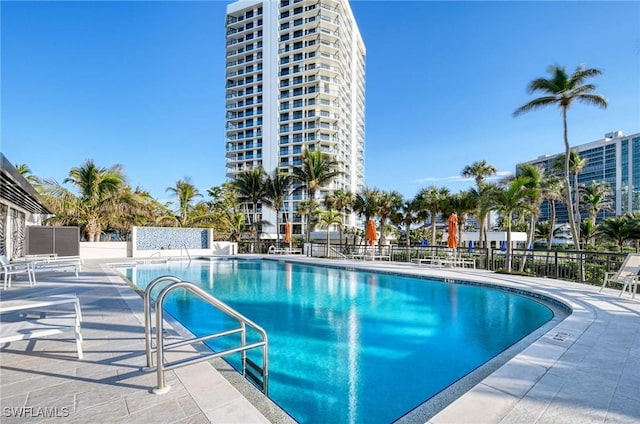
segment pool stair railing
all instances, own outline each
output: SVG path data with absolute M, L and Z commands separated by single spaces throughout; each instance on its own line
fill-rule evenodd
M 190 263 L 192 260 L 192 259 L 187 246 L 186 243 L 183 243 L 183 246 Z M 182 256 L 182 248 L 181 246 L 180 252 L 180 256 Z
M 145 335 L 146 359 L 147 365 L 145 370 L 156 370 L 157 376 L 157 386 L 152 392 L 156 394 L 163 394 L 170 390 L 170 386 L 165 383 L 165 371 L 230 355 L 240 353 L 241 359 L 242 375 L 254 383 L 263 393 L 268 394 L 268 337 L 265 330 L 226 304 L 206 292 L 190 282 L 184 281 L 174 276 L 165 275 L 157 278 L 150 282 L 143 295 L 144 303 Z M 164 318 L 163 303 L 168 294 L 177 289 L 182 289 L 193 294 L 214 307 L 221 312 L 237 321 L 240 327 L 171 343 L 165 343 Z M 169 362 L 165 356 L 166 351 L 183 346 L 203 343 L 209 340 L 229 336 L 240 333 L 240 341 L 239 345 L 220 351 L 214 351 Z M 247 357 L 247 350 L 262 348 L 262 367 Z M 247 327 L 252 328 L 259 336 L 260 340 L 252 343 L 247 343 Z M 167 283 L 159 292 L 154 302 L 150 292 L 162 283 Z M 152 339 L 152 323 L 155 317 L 155 344 Z M 154 365 L 153 361 L 154 353 L 156 360 Z
M 332 258 L 337 257 L 343 259 L 347 259 L 347 256 L 334 247 L 333 246 L 329 246 L 329 250 L 327 256 Z

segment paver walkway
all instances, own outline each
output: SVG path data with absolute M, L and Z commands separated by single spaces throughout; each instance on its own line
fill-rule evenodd
M 16 281 L 13 288 L 0 294 L 3 301 L 16 297 L 61 293 L 76 293 L 80 299 L 83 316 L 82 328 L 84 357 L 81 361 L 76 358 L 74 340 L 62 335 L 59 340 L 49 339 L 14 342 L 1 346 L 0 361 L 0 401 L 3 423 L 11 423 L 55 420 L 73 423 L 107 423 L 111 422 L 148 423 L 269 422 L 244 398 L 207 362 L 167 372 L 166 379 L 172 390 L 160 396 L 149 392 L 156 386 L 156 373 L 140 371 L 146 365 L 144 342 L 143 305 L 139 295 L 117 277 L 107 275 L 99 269 L 83 271 L 78 279 L 71 273 L 38 273 L 38 285 L 34 288 L 26 288 L 26 281 Z

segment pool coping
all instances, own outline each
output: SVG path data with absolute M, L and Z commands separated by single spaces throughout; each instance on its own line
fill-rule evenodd
M 535 405 L 530 409 L 530 399 L 542 381 L 557 377 L 560 371 L 556 371 L 560 359 L 575 345 L 591 345 L 593 336 L 583 337 L 596 321 L 603 307 L 597 303 L 602 301 L 608 306 L 623 303 L 627 311 L 640 316 L 639 300 L 613 297 L 620 292 L 607 288 L 601 293 L 597 292 L 599 287 L 559 280 L 498 274 L 490 271 L 465 269 L 435 268 L 412 264 L 392 262 L 375 262 L 323 259 L 289 255 L 237 255 L 239 259 L 265 259 L 388 273 L 425 278 L 461 280 L 524 293 L 533 293 L 568 307 L 572 311 L 565 319 L 540 333 L 534 332 L 536 339 L 472 387 L 464 389 L 454 395 L 440 400 L 445 407 L 434 415 L 435 411 L 418 407 L 401 418 L 398 422 L 426 422 L 435 424 L 473 420 L 479 422 L 534 422 L 547 411 L 551 410 L 552 400 L 544 406 Z M 640 330 L 636 330 L 634 342 L 640 346 Z M 564 421 L 570 422 L 576 417 L 565 412 Z M 640 412 L 628 412 L 629 417 L 640 418 Z M 598 414 L 608 416 L 611 412 L 607 408 L 605 412 L 598 410 Z M 537 419 L 522 420 L 523 414 Z M 633 410 L 634 403 L 625 409 Z M 597 381 L 597 375 L 592 378 Z
M 458 422 L 535 422 L 551 415 L 553 421 L 573 422 L 580 419 L 591 420 L 595 416 L 603 420 L 614 417 L 614 422 L 638 422 L 640 418 L 640 397 L 625 387 L 639 372 L 624 365 L 633 352 L 637 358 L 640 351 L 640 299 L 632 299 L 628 296 L 618 297 L 619 291 L 607 288 L 601 291 L 599 286 L 552 279 L 500 274 L 491 271 L 455 268 L 438 268 L 405 263 L 374 261 L 355 261 L 334 259 L 295 258 L 289 255 L 272 259 L 376 271 L 398 273 L 406 275 L 446 278 L 464 280 L 537 294 L 553 299 L 571 309 L 571 314 L 543 334 L 531 344 L 469 390 L 454 400 L 434 416 L 415 414 L 408 422 L 427 422 L 435 424 Z M 602 372 L 603 360 L 611 359 L 618 368 Z M 608 386 L 615 384 L 610 393 L 601 394 L 601 386 L 604 382 Z M 608 402 L 597 409 L 584 403 L 586 398 L 591 398 L 593 404 Z M 611 340 L 617 350 L 613 351 L 600 342 L 605 339 Z M 573 376 L 585 383 L 585 387 L 573 387 Z M 620 337 L 633 335 L 628 341 L 622 342 Z M 583 358 L 581 363 L 574 358 L 579 354 Z M 616 331 L 603 332 L 602 327 Z M 617 327 L 624 329 L 623 335 Z

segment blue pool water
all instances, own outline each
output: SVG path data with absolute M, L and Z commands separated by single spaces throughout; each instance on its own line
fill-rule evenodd
M 197 284 L 263 327 L 268 332 L 270 344 L 269 396 L 299 422 L 344 423 L 386 423 L 397 419 L 495 356 L 551 319 L 553 312 L 539 302 L 511 293 L 472 285 L 456 284 L 400 276 L 262 260 L 245 260 L 241 259 L 139 266 L 122 272 L 142 289 L 155 277 L 169 274 Z M 167 298 L 165 309 L 195 334 L 205 334 L 224 327 L 224 321 L 200 300 L 179 292 Z M 255 352 L 256 362 L 260 363 L 259 352 Z

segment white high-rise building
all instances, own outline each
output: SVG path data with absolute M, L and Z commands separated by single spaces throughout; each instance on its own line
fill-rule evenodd
M 241 0 L 227 5 L 226 28 L 226 175 L 231 180 L 241 171 L 261 167 L 270 175 L 276 168 L 287 173 L 300 164 L 304 148 L 323 150 L 339 162 L 341 174 L 330 186 L 321 188 L 315 196 L 319 201 L 330 191 L 340 189 L 356 193 L 364 188 L 364 126 L 365 48 L 348 1 L 344 0 Z M 293 234 L 304 234 L 302 217 L 296 214 L 297 204 L 306 197 L 302 191 L 287 197 L 284 214 L 279 220 L 281 227 L 286 219 L 293 221 Z M 260 206 L 261 218 L 275 225 L 262 229 L 265 234 L 275 236 L 276 211 Z M 355 225 L 355 216 L 350 216 L 347 225 Z

